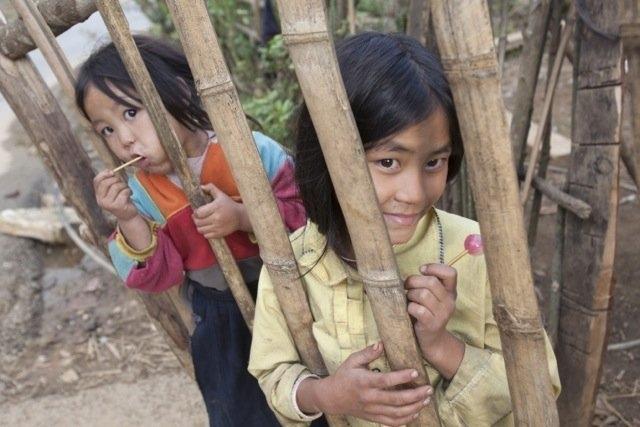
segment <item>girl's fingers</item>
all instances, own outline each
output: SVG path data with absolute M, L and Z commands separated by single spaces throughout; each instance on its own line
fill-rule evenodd
M 430 289 L 413 289 L 407 292 L 407 299 L 410 301 L 415 302 L 422 305 L 426 305 L 427 302 L 433 302 L 438 303 L 444 301 L 446 297 L 446 292 L 443 288 L 441 293 L 439 292 L 440 295 Z
M 430 275 L 438 278 L 449 292 L 455 292 L 457 284 L 457 273 L 456 269 L 447 265 L 441 264 L 426 264 L 420 267 L 420 271 L 423 275 L 428 276 Z
M 382 424 L 384 426 L 403 426 L 412 422 L 417 418 L 417 413 L 415 414 L 404 417 L 395 418 L 387 416 L 382 415 L 372 418 L 372 421 Z
M 366 412 L 380 416 L 385 416 L 394 419 L 410 417 L 416 414 L 426 406 L 431 400 L 430 395 L 425 397 L 408 405 L 398 406 L 394 406 L 379 404 L 371 405 L 364 408 Z
M 132 193 L 130 189 L 128 188 L 127 188 L 118 193 L 114 201 L 115 204 L 125 204 L 129 203 L 129 199 Z
M 409 383 L 418 378 L 418 372 L 414 369 L 403 369 L 403 370 L 381 373 L 371 373 L 370 378 L 368 382 L 369 386 L 381 389 L 388 389 L 403 384 Z
M 436 318 L 435 313 L 425 306 L 418 304 L 414 302 L 410 302 L 407 307 L 408 313 L 422 324 L 429 324 L 433 322 Z
M 107 191 L 106 196 L 105 194 L 105 199 L 112 201 L 115 201 L 120 192 L 128 188 L 126 184 L 121 182 L 117 182 L 110 186 L 110 187 Z
M 383 345 L 380 341 L 359 351 L 351 354 L 342 364 L 345 368 L 356 368 L 360 367 L 364 368 L 368 368 L 368 364 L 374 361 L 379 358 L 382 354 L 383 349 Z M 373 375 L 379 375 L 378 373 Z
M 431 386 L 426 385 L 402 390 L 391 390 L 387 389 L 381 390 L 377 390 L 371 397 L 374 405 L 377 405 L 393 407 L 401 407 L 413 405 L 422 402 L 433 394 L 433 390 Z
M 205 218 L 215 213 L 217 205 L 215 201 L 213 201 L 197 208 L 194 213 L 194 216 L 201 219 Z

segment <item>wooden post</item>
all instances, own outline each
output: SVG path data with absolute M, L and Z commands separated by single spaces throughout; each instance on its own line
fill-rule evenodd
M 593 415 L 597 390 L 599 385 L 605 346 L 613 283 L 613 268 L 618 197 L 618 174 L 621 119 L 621 69 L 622 49 L 618 33 L 620 14 L 620 2 L 607 0 L 585 0 L 576 3 L 578 16 L 576 32 L 576 47 L 579 54 L 574 58 L 575 82 L 572 140 L 573 144 L 568 179 L 568 193 L 587 201 L 593 208 L 591 216 L 586 221 L 567 214 L 564 249 L 563 284 L 562 288 L 557 351 L 560 375 L 563 387 L 558 403 L 562 425 L 589 425 Z
M 323 151 L 324 155 L 346 222 L 358 262 L 358 266 L 381 338 L 392 370 L 414 368 L 420 375 L 413 385 L 422 385 L 428 383 L 422 357 L 413 332 L 412 322 L 406 310 L 407 302 L 402 283 L 362 149 L 362 145 L 340 74 L 331 36 L 328 31 L 323 1 L 278 0 L 284 39 L 290 53 L 300 85 Z M 411 424 L 415 426 L 440 425 L 435 401 L 420 412 L 418 419 Z
M 43 0 L 37 3 L 37 7 L 54 34 L 59 35 L 74 25 L 84 21 L 97 10 L 93 0 Z M 27 30 L 23 22 L 18 19 L 7 24 L 0 28 L 0 53 L 11 59 L 21 58 L 36 47 Z
M 625 161 L 628 165 L 629 172 L 634 180 L 636 187 L 640 189 L 640 5 L 637 0 L 624 0 L 625 10 L 625 14 L 624 21 L 620 29 L 628 69 L 625 75 L 624 84 L 628 89 L 626 92 L 630 98 L 629 102 L 625 104 L 629 106 L 629 116 L 631 119 L 631 141 L 622 141 L 625 157 Z
M 74 88 L 75 80 L 71 66 L 57 42 L 54 35 L 32 0 L 12 0 L 12 4 L 21 17 L 30 35 L 47 61 L 61 86 L 71 105 L 75 107 L 75 92 Z M 75 113 L 85 135 L 89 137 L 91 143 L 106 167 L 112 169 L 120 163 L 103 141 L 92 128 L 84 115 L 74 108 Z
M 203 2 L 199 0 L 166 0 L 198 86 L 198 91 L 221 144 L 243 198 L 260 247 L 260 253 L 274 285 L 274 289 L 296 346 L 304 364 L 315 374 L 326 376 L 327 371 L 312 332 L 313 319 L 301 281 L 301 277 L 287 233 L 278 210 L 274 196 L 244 114 L 214 30 Z M 336 417 L 327 417 L 332 426 L 346 425 L 346 421 Z
M 499 32 L 498 53 L 498 60 L 499 68 L 502 73 L 506 51 L 507 37 L 507 32 L 509 13 L 509 1 L 505 0 L 500 0 L 500 28 Z
M 558 426 L 558 420 L 548 367 L 542 326 L 535 295 L 516 177 L 511 154 L 505 110 L 500 88 L 500 76 L 495 51 L 487 2 L 480 0 L 432 0 L 432 14 L 437 40 L 445 71 L 451 85 L 465 147 L 465 154 L 482 234 L 493 300 L 493 311 L 499 328 L 516 425 L 545 426 Z
M 208 199 L 200 189 L 199 183 L 192 175 L 186 160 L 186 155 L 182 146 L 170 124 L 167 113 L 132 37 L 130 33 L 128 23 L 120 5 L 117 1 L 107 0 L 97 0 L 97 6 L 106 24 L 113 41 L 127 69 L 155 127 L 164 149 L 181 181 L 183 190 L 194 210 L 208 202 Z M 233 256 L 225 241 L 221 239 L 210 239 L 209 242 L 218 262 L 247 325 L 251 330 L 255 309 L 255 305 Z
M 525 157 L 526 147 L 526 140 L 528 135 L 533 107 L 533 103 L 544 47 L 550 14 L 551 0 L 540 0 L 532 11 L 527 27 L 524 33 L 524 43 L 520 61 L 518 82 L 515 97 L 515 105 L 513 110 L 510 134 L 510 139 L 513 147 L 516 170 L 520 170 Z
M 50 172 L 68 201 L 74 207 L 92 235 L 92 239 L 106 252 L 106 240 L 112 229 L 97 204 L 93 190 L 92 183 L 94 176 L 89 159 L 79 143 L 74 137 L 70 125 L 46 84 L 29 59 L 25 58 L 12 61 L 0 53 L 0 89 L 21 122 Z M 189 374 L 193 377 L 193 367 L 189 353 L 189 339 L 184 310 L 179 304 L 184 305 L 176 293 L 152 294 L 137 293 L 138 297 L 144 305 L 153 323 L 165 337 L 169 346 Z

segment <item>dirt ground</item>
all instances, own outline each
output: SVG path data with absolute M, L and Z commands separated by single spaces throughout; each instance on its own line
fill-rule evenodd
M 0 235 L 0 425 L 33 426 L 94 425 L 205 425 L 206 416 L 195 384 L 184 373 L 163 340 L 145 316 L 142 309 L 120 282 L 72 246 L 50 246 L 23 239 Z M 640 234 L 640 212 L 638 199 L 628 199 L 635 193 L 622 189 L 621 198 L 628 200 L 620 206 L 615 271 L 616 286 L 611 322 L 610 343 L 640 338 L 637 325 L 640 318 L 640 265 L 637 261 L 638 245 L 634 239 Z M 640 425 L 640 346 L 629 351 L 607 351 L 594 425 Z M 5 122 L 0 130 L 1 158 L 11 155 L 9 165 L 0 164 L 0 208 L 40 205 L 40 195 L 53 190 L 36 155 L 29 148 L 21 129 L 14 125 L 9 131 Z M 534 274 L 543 312 L 546 305 L 555 223 L 554 206 L 546 200 L 533 257 Z M 570 128 L 570 67 L 564 67 L 553 116 L 556 130 L 567 135 Z M 516 61 L 509 59 L 505 71 L 504 95 L 509 107 L 515 90 Z M 567 158 L 554 159 L 554 165 L 564 166 Z M 550 178 L 559 182 L 562 177 L 556 173 Z M 629 178 L 623 175 L 622 181 L 629 187 Z

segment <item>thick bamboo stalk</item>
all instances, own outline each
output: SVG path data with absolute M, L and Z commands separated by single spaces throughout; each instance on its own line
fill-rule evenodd
M 445 71 L 451 84 L 465 147 L 465 154 L 482 234 L 493 300 L 493 311 L 499 328 L 516 425 L 547 426 L 559 425 L 546 359 L 544 336 L 536 300 L 518 190 L 500 85 L 500 76 L 493 41 L 489 13 L 486 2 L 481 0 L 432 0 L 432 15 L 438 44 Z
M 328 31 L 323 1 L 317 0 L 302 2 L 295 0 L 278 0 L 284 39 L 292 58 L 298 79 L 324 154 L 325 159 L 343 212 L 358 262 L 358 269 L 363 279 L 366 291 L 391 369 L 415 368 L 420 375 L 413 385 L 422 385 L 428 383 L 422 357 L 413 332 L 412 323 L 406 309 L 407 303 L 401 280 L 365 160 L 362 145 L 340 74 L 331 37 Z M 411 425 L 420 426 L 439 424 L 435 402 L 421 411 L 418 419 Z
M 59 35 L 74 25 L 84 21 L 97 10 L 93 0 L 41 0 L 37 5 L 38 9 L 55 35 Z M 23 22 L 19 19 L 11 22 L 5 25 L 0 28 L 0 53 L 11 59 L 16 59 L 25 55 L 36 47 L 27 30 Z
M 42 159 L 65 196 L 87 226 L 93 240 L 106 253 L 106 240 L 112 229 L 98 206 L 93 192 L 92 181 L 94 176 L 88 157 L 74 136 L 70 125 L 50 90 L 29 59 L 24 58 L 13 61 L 0 54 L 0 89 L 32 140 Z M 186 325 L 185 311 L 180 308 L 180 297 L 175 294 L 136 294 L 144 305 L 153 323 L 165 337 L 169 346 L 183 366 L 193 377 L 193 368 L 189 352 L 189 337 Z
M 576 42 L 577 55 L 574 59 L 575 81 L 572 139 L 573 144 L 568 177 L 568 192 L 590 204 L 593 209 L 590 219 L 584 220 L 568 215 L 566 221 L 563 274 L 557 352 L 560 375 L 563 387 L 558 404 L 562 425 L 589 425 L 594 412 L 594 404 L 601 378 L 602 362 L 605 353 L 610 305 L 613 288 L 613 269 L 618 202 L 619 152 L 621 117 L 621 103 L 622 49 L 620 39 L 609 35 L 619 31 L 620 3 L 607 0 L 585 0 L 575 4 L 581 18 L 577 21 Z
M 215 129 L 240 191 L 260 246 L 260 253 L 274 285 L 275 292 L 301 358 L 310 370 L 319 375 L 326 375 L 327 371 L 312 333 L 313 319 L 301 281 L 301 277 L 287 233 L 280 216 L 273 193 L 254 142 L 237 94 L 205 6 L 200 0 L 166 0 L 194 75 L 202 101 Z M 338 421 L 331 425 L 341 425 Z
M 510 132 L 510 139 L 513 147 L 516 170 L 520 171 L 525 156 L 527 135 L 529 130 L 533 108 L 533 103 L 544 47 L 550 14 L 551 0 L 540 0 L 531 12 L 529 21 L 524 34 L 524 43 L 520 62 L 518 83 L 515 96 L 516 103 L 512 112 L 513 116 Z
M 356 30 L 356 11 L 355 0 L 347 0 L 347 14 L 349 25 L 349 34 L 355 34 Z
M 75 106 L 75 93 L 74 86 L 75 80 L 71 66 L 57 42 L 54 35 L 36 6 L 33 0 L 12 0 L 12 4 L 20 16 L 31 37 L 35 42 L 48 63 L 61 86 L 71 105 Z M 74 109 L 84 132 L 89 138 L 93 147 L 106 167 L 112 169 L 119 163 L 115 157 L 102 140 L 95 132 L 84 116 Z
M 96 4 L 106 24 L 114 43 L 117 48 L 155 127 L 164 149 L 181 181 L 183 189 L 191 205 L 195 209 L 207 203 L 208 199 L 200 189 L 199 184 L 194 178 L 187 164 L 185 152 L 169 122 L 167 113 L 148 72 L 129 30 L 128 22 L 118 1 L 97 0 Z M 210 239 L 209 242 L 232 293 L 249 328 L 252 329 L 255 305 L 233 256 L 225 241 L 221 239 Z
M 627 62 L 627 68 L 624 79 L 624 85 L 628 88 L 627 93 L 630 98 L 626 105 L 629 109 L 629 115 L 631 122 L 631 139 L 627 140 L 623 137 L 622 146 L 625 163 L 637 187 L 640 186 L 640 6 L 637 1 L 631 0 L 625 0 L 624 4 L 625 10 L 624 22 L 621 26 L 620 31 L 622 38 L 624 52 Z
M 550 110 L 548 120 L 543 132 L 543 138 L 537 175 L 531 183 L 536 190 L 533 195 L 528 222 L 528 241 L 530 249 L 534 247 L 536 239 L 543 194 L 538 190 L 534 184 L 536 178 L 543 180 L 546 178 L 547 171 L 551 158 L 551 145 L 552 123 L 553 115 Z M 545 92 L 548 90 L 552 75 L 552 67 L 548 65 L 553 63 L 554 59 L 557 55 L 562 31 L 562 10 L 563 2 L 560 0 L 552 0 L 551 9 L 549 42 L 548 43 L 546 85 Z
M 521 189 L 520 200 L 522 204 L 526 203 L 539 153 L 541 143 L 544 135 L 544 131 L 547 126 L 550 119 L 551 108 L 564 57 L 564 53 L 573 30 L 573 20 L 572 13 L 570 10 L 568 19 L 563 30 L 558 50 L 558 54 L 555 56 L 550 79 L 545 96 L 540 122 L 538 126 L 533 145 L 524 182 Z

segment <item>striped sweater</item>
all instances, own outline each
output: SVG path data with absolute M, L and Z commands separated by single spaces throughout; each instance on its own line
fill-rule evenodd
M 116 229 L 109 242 L 109 253 L 119 275 L 128 287 L 148 292 L 161 292 L 175 285 L 183 284 L 185 274 L 205 285 L 220 288 L 226 287 L 222 274 L 208 242 L 197 230 L 192 218 L 192 209 L 184 192 L 166 176 L 137 171 L 127 182 L 132 192 L 131 198 L 138 211 L 149 220 L 149 225 L 152 232 L 152 242 L 148 248 L 137 250 L 128 245 L 123 235 Z M 306 223 L 306 216 L 293 179 L 293 161 L 278 143 L 255 131 L 254 140 L 277 202 L 278 208 L 288 230 L 293 231 Z M 213 184 L 235 200 L 239 200 L 239 192 L 219 144 L 214 141 L 209 146 L 204 156 L 200 178 L 201 184 Z M 261 264 L 258 246 L 245 231 L 237 231 L 229 235 L 225 239 L 247 282 L 257 280 Z

